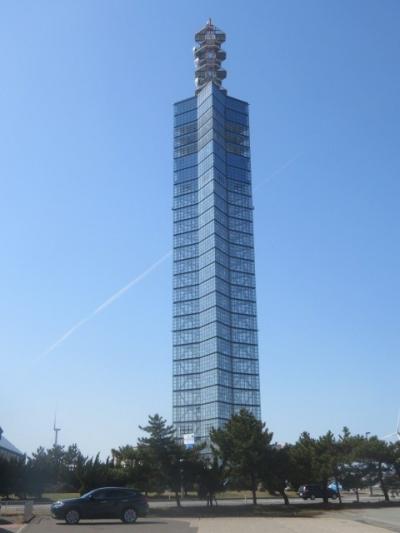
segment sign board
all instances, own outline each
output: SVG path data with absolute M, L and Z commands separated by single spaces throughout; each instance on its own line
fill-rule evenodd
M 189 434 L 184 434 L 183 437 L 184 446 L 187 448 L 191 448 L 193 447 L 195 442 L 194 433 L 187 433 Z

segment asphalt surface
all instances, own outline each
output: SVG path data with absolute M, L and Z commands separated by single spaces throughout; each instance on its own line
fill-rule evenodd
M 190 526 L 191 520 L 175 519 L 160 519 L 148 518 L 138 519 L 137 523 L 132 525 L 123 524 L 120 520 L 98 520 L 88 521 L 82 520 L 77 526 L 69 526 L 63 521 L 53 519 L 47 516 L 38 517 L 22 531 L 24 533 L 75 533 L 120 532 L 127 533 L 131 532 L 138 533 L 197 533 L 199 528 Z
M 349 513 L 335 512 L 334 516 L 329 514 L 312 518 L 282 517 L 252 517 L 188 519 L 156 519 L 152 518 L 140 519 L 135 525 L 126 525 L 114 520 L 92 521 L 81 521 L 77 526 L 68 526 L 63 522 L 47 516 L 37 517 L 19 533 L 93 533 L 102 532 L 111 533 L 119 531 L 141 533 L 283 533 L 383 533 L 387 531 L 400 531 L 399 523 L 395 522 L 400 518 L 400 509 L 374 509 L 372 513 L 363 511 L 352 517 Z M 7 533 L 14 530 L 4 529 Z
M 251 505 L 253 501 L 249 498 L 236 498 L 234 499 L 218 499 L 218 505 L 221 506 Z M 169 500 L 150 500 L 149 505 L 151 509 L 176 507 L 176 503 L 174 499 Z M 283 502 L 282 498 L 258 498 L 258 503 L 264 505 L 281 505 Z M 205 507 L 205 501 L 201 500 L 182 500 L 182 506 L 198 507 Z M 34 504 L 35 513 L 41 514 L 50 512 L 50 504 L 45 503 L 43 504 Z M 16 513 L 21 511 L 22 505 L 10 505 L 3 503 L 3 512 Z M 291 504 L 308 504 L 312 505 L 323 500 L 307 500 L 305 501 L 297 497 L 289 499 Z M 377 497 L 373 497 L 362 495 L 360 499 L 362 503 L 368 502 L 369 503 L 380 501 L 382 501 L 382 496 Z M 355 501 L 355 497 L 352 495 L 343 495 L 343 502 L 347 502 L 350 503 Z M 338 500 L 330 500 L 331 503 L 338 504 Z M 392 500 L 400 502 L 400 498 Z
M 358 523 L 372 525 L 386 529 L 386 530 L 400 533 L 400 507 L 395 507 L 391 508 L 368 509 L 358 510 L 340 511 L 340 515 L 347 519 L 358 522 Z
M 269 516 L 234 516 L 235 509 L 230 510 L 230 506 L 239 504 L 239 500 L 224 500 L 219 502 L 219 511 L 227 512 L 227 516 L 223 516 L 196 518 L 197 510 L 187 517 L 184 515 L 178 518 L 174 518 L 173 509 L 165 509 L 176 504 L 172 502 L 152 502 L 153 512 L 156 516 L 140 519 L 133 525 L 126 525 L 117 520 L 81 521 L 77 526 L 67 526 L 63 521 L 50 518 L 48 511 L 48 506 L 39 506 L 35 510 L 36 516 L 32 522 L 24 526 L 16 524 L 0 524 L 0 533 L 81 533 L 110 532 L 118 531 L 144 533 L 261 533 L 382 533 L 390 531 L 400 533 L 400 507 L 379 507 L 324 511 L 322 514 L 314 514 L 311 504 L 311 516 L 307 506 L 307 517 L 285 517 L 277 516 L 274 512 Z M 270 499 L 262 503 L 281 504 L 280 500 Z M 186 502 L 186 506 L 196 507 L 195 502 Z M 156 507 L 160 507 L 160 517 L 156 515 Z M 204 502 L 196 502 L 200 505 L 204 506 Z M 167 514 L 162 515 L 162 507 Z

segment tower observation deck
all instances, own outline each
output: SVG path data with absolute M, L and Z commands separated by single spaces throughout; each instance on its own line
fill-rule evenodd
M 196 93 L 197 95 L 210 80 L 221 89 L 222 80 L 226 78 L 226 71 L 221 68 L 222 61 L 226 59 L 226 52 L 221 48 L 221 44 L 225 41 L 226 37 L 225 33 L 219 29 L 212 23 L 210 18 L 205 27 L 195 34 L 195 40 L 199 45 L 193 48 L 195 60 L 195 77 Z

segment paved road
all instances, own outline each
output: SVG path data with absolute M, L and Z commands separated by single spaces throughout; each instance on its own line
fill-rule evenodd
M 44 512 L 38 515 L 31 523 L 24 527 L 23 533 L 91 533 L 100 532 L 111 533 L 115 531 L 142 533 L 244 533 L 298 533 L 369 533 L 400 532 L 400 507 L 383 507 L 368 509 L 355 509 L 330 511 L 323 514 L 305 518 L 289 517 L 226 517 L 204 518 L 152 518 L 140 519 L 136 525 L 123 525 L 119 520 L 82 521 L 78 526 L 66 526 L 64 522 L 53 519 Z M 0 533 L 21 533 L 18 525 L 0 525 Z
M 340 515 L 347 519 L 355 521 L 359 523 L 367 524 L 382 527 L 389 531 L 400 532 L 400 508 L 397 507 L 393 508 L 389 508 L 369 509 L 357 510 L 341 511 Z
M 345 517 L 336 512 L 334 516 L 307 518 L 217 518 L 195 519 L 142 519 L 135 525 L 124 525 L 117 521 L 110 520 L 88 522 L 82 521 L 78 526 L 68 526 L 47 516 L 38 517 L 34 522 L 25 527 L 23 533 L 79 533 L 116 532 L 133 533 L 244 533 L 294 533 L 383 533 L 389 530 Z
M 218 499 L 218 506 L 248 505 L 252 505 L 252 500 L 249 498 L 236 499 Z M 170 507 L 175 507 L 176 503 L 174 499 L 169 500 L 171 501 L 165 500 L 149 500 L 149 505 L 151 509 Z M 259 498 L 258 501 L 260 504 L 273 505 L 278 505 L 282 504 L 282 498 Z M 34 504 L 35 513 L 42 514 L 50 512 L 50 504 Z M 16 513 L 21 511 L 22 505 L 8 505 L 3 503 L 3 512 Z M 206 502 L 199 500 L 183 500 L 182 505 L 191 507 L 195 506 L 204 507 Z M 322 501 L 318 500 L 313 501 L 309 500 L 305 501 L 299 498 L 291 498 L 289 503 L 294 504 L 298 503 L 305 504 L 313 504 Z M 361 500 L 363 502 L 373 502 L 382 501 L 383 497 L 371 497 L 362 495 Z M 343 496 L 343 502 L 355 502 L 355 497 L 347 494 Z M 392 501 L 399 501 L 400 499 L 397 498 Z M 331 503 L 336 503 L 332 500 L 330 499 Z
M 99 532 L 111 533 L 115 532 L 124 533 L 198 533 L 198 527 L 192 527 L 190 523 L 191 519 L 186 520 L 182 519 L 159 519 L 147 518 L 138 520 L 137 524 L 131 525 L 123 524 L 118 520 L 81 521 L 77 526 L 72 526 L 66 525 L 64 521 L 55 520 L 47 516 L 43 516 L 36 519 L 23 530 L 23 533 L 95 533 Z
M 10 524 L 4 525 L 6 524 L 1 524 L 0 527 L 0 533 L 17 533 L 19 529 L 20 531 L 21 525 L 19 524 Z

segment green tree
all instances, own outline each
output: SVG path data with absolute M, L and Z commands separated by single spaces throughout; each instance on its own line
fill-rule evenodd
M 394 473 L 397 478 L 398 483 L 400 483 L 400 441 L 398 441 L 392 445 L 393 463 L 393 465 Z M 399 488 L 397 492 L 399 492 L 400 490 Z
M 328 485 L 331 480 L 335 480 L 338 483 L 339 466 L 342 460 L 342 452 L 338 442 L 330 431 L 317 439 L 312 438 L 309 434 L 305 432 L 301 434 L 297 442 L 290 450 L 290 454 L 294 467 L 290 472 L 290 480 L 292 484 L 296 489 L 303 483 L 315 483 L 320 485 L 323 493 L 323 499 L 326 504 L 328 501 Z
M 203 467 L 204 459 L 201 453 L 205 446 L 205 445 L 197 445 L 191 448 L 185 450 L 183 457 L 183 461 L 181 461 L 182 483 L 182 490 L 185 496 L 189 493 L 187 492 L 197 490 L 197 486 L 199 476 L 201 471 Z
M 141 459 L 141 467 L 147 471 L 148 479 L 147 490 L 159 493 L 164 492 L 168 487 L 169 481 L 168 476 L 169 454 L 175 455 L 176 451 L 175 447 L 174 430 L 173 426 L 169 426 L 164 418 L 157 414 L 153 416 L 149 415 L 148 425 L 143 427 L 139 426 L 147 435 L 138 439 L 138 444 L 137 448 Z
M 45 450 L 43 447 L 39 447 L 36 452 L 32 453 L 32 457 L 28 458 L 26 469 L 27 469 L 27 492 L 37 498 L 40 498 L 47 487 L 56 483 L 56 473 L 53 458 L 49 456 L 48 450 Z
M 168 488 L 174 493 L 177 505 L 181 506 L 181 491 L 194 484 L 199 466 L 198 466 L 200 459 L 199 454 L 202 447 L 195 447 L 192 449 L 187 449 L 175 440 L 175 430 L 173 426 L 169 426 L 164 418 L 157 414 L 149 417 L 148 425 L 144 427 L 139 426 L 148 436 L 138 439 L 138 452 L 141 458 L 141 468 L 146 470 L 153 489 L 155 488 L 157 492 L 161 492 Z
M 7 459 L 0 457 L 0 496 L 4 496 L 8 498 L 13 495 L 24 497 L 25 495 L 25 457 L 20 459 L 15 458 Z
M 130 468 L 134 468 L 137 461 L 137 449 L 131 445 L 120 446 L 118 449 L 111 449 L 112 458 L 117 467 L 121 467 Z
M 366 478 L 371 486 L 378 482 L 384 495 L 385 502 L 390 500 L 388 491 L 389 487 L 388 479 L 395 470 L 396 460 L 396 454 L 393 446 L 375 436 L 368 438 L 361 438 L 356 450 L 356 454 L 359 460 L 365 464 L 366 468 Z
M 177 506 L 181 507 L 181 500 L 180 496 L 183 488 L 184 475 L 185 464 L 187 460 L 187 450 L 181 445 L 175 442 L 173 442 L 166 445 L 160 457 L 161 467 L 167 485 L 174 493 Z
M 62 456 L 61 466 L 59 476 L 60 476 L 60 480 L 68 490 L 73 490 L 78 491 L 81 486 L 81 481 L 82 473 L 85 467 L 88 457 L 83 455 L 76 444 L 71 444 L 65 451 Z
M 337 480 L 339 480 L 344 489 L 355 491 L 357 502 L 359 502 L 359 489 L 368 486 L 368 481 L 367 476 L 368 472 L 368 468 L 366 464 L 360 460 L 357 451 L 365 438 L 359 435 L 352 435 L 346 426 L 339 437 L 339 444 L 341 460 L 337 466 Z
M 361 488 L 368 487 L 367 474 L 367 469 L 365 464 L 361 462 L 354 461 L 354 462 L 342 465 L 342 470 L 340 476 L 340 481 L 342 485 L 345 490 L 353 490 L 356 496 L 357 503 L 360 501 L 359 492 Z
M 315 462 L 314 458 L 315 454 L 315 441 L 307 432 L 303 432 L 297 441 L 288 451 L 289 455 L 289 459 L 292 463 L 293 467 L 289 473 L 289 480 L 294 489 L 297 490 L 303 483 L 317 483 L 318 481 L 317 475 L 315 471 Z
M 253 414 L 243 408 L 238 414 L 233 415 L 223 428 L 217 429 L 213 429 L 210 434 L 213 454 L 227 469 L 231 478 L 241 479 L 251 489 L 253 500 L 255 506 L 257 502 L 256 491 L 266 454 L 266 450 L 271 441 L 273 435 L 265 428 L 265 424 L 258 420 Z
M 104 486 L 125 486 L 127 481 L 126 475 L 123 469 L 117 467 L 110 461 L 108 459 L 104 462 L 100 461 L 99 453 L 96 457 L 88 459 L 83 466 L 77 473 L 79 477 L 81 494 L 85 493 L 91 490 Z
M 167 425 L 167 421 L 156 413 L 155 415 L 149 415 L 148 425 L 144 427 L 140 426 L 138 427 L 148 435 L 145 437 L 138 438 L 138 446 L 150 448 L 158 452 L 160 452 L 166 448 L 175 441 L 174 434 L 175 436 L 175 430 L 173 426 Z
M 322 488 L 324 496 L 324 503 L 328 503 L 328 486 L 330 481 L 334 480 L 337 488 L 340 502 L 341 504 L 341 497 L 339 489 L 339 481 L 338 477 L 339 473 L 339 466 L 343 460 L 342 446 L 336 439 L 334 435 L 330 430 L 325 434 L 318 438 L 315 442 L 314 467 L 316 478 L 318 478 Z
M 113 463 L 119 468 L 123 469 L 126 475 L 128 483 L 147 494 L 152 488 L 152 478 L 154 471 L 152 460 L 152 455 L 149 449 L 142 447 L 135 447 L 131 445 L 126 445 L 112 450 L 112 455 Z
M 290 453 L 290 446 L 288 445 L 283 447 L 273 446 L 269 445 L 267 449 L 266 458 L 261 473 L 261 477 L 264 487 L 271 493 L 278 493 L 283 499 L 285 504 L 289 505 L 289 500 L 285 490 L 287 486 L 293 470 L 293 462 Z
M 223 491 L 225 486 L 225 474 L 223 466 L 218 461 L 216 457 L 212 459 L 206 459 L 199 462 L 199 468 L 197 474 L 197 478 L 198 496 L 202 499 L 206 499 L 206 505 L 212 507 L 214 502 L 216 502 L 216 494 Z
M 129 471 L 129 482 L 147 494 L 151 491 L 160 492 L 165 489 L 164 480 L 159 478 L 160 472 L 160 465 L 154 463 L 154 455 L 150 449 L 142 447 L 138 447 L 135 451 L 136 460 L 133 467 Z

